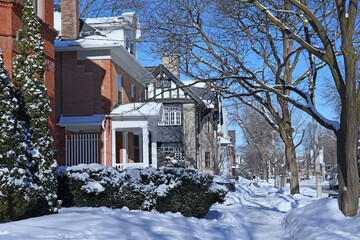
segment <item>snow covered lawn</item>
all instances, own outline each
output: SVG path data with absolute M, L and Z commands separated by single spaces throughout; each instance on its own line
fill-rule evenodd
M 205 219 L 187 218 L 178 213 L 171 213 L 161 214 L 156 212 L 130 211 L 126 208 L 114 210 L 106 208 L 64 208 L 58 214 L 3 224 L 0 224 L 0 239 L 12 240 L 55 239 L 102 239 L 106 240 L 119 239 L 215 239 L 264 239 L 269 240 L 276 239 L 360 239 L 360 217 L 346 218 L 338 211 L 336 199 L 325 199 L 317 200 L 315 190 L 301 187 L 301 195 L 290 196 L 288 188 L 277 190 L 265 182 L 260 181 L 256 185 L 245 179 L 240 179 L 236 184 L 237 191 L 228 193 L 225 204 L 215 204 Z

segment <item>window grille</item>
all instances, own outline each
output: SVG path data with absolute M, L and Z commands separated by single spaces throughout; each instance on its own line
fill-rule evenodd
M 165 118 L 163 122 L 159 123 L 160 126 L 169 125 L 181 125 L 181 108 L 179 107 L 164 107 L 164 116 Z
M 205 168 L 210 168 L 210 152 L 205 152 Z

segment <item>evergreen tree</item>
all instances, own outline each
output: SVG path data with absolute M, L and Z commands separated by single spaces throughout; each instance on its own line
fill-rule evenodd
M 22 20 L 22 25 L 18 33 L 18 37 L 16 44 L 19 53 L 13 60 L 13 74 L 14 82 L 20 92 L 20 105 L 23 110 L 22 118 L 26 123 L 28 128 L 31 141 L 33 143 L 28 152 L 28 156 L 31 161 L 30 171 L 34 176 L 34 184 L 38 186 L 37 193 L 37 200 L 35 208 L 29 214 L 30 216 L 41 215 L 54 211 L 56 203 L 56 180 L 55 173 L 57 165 L 53 158 L 52 147 L 52 139 L 49 128 L 48 123 L 49 116 L 51 112 L 50 103 L 43 77 L 45 69 L 45 61 L 44 44 L 40 35 L 40 23 L 35 13 L 32 0 L 25 0 L 24 4 Z
M 2 53 L 0 50 L 0 138 L 0 222 L 4 222 L 12 220 L 16 220 L 22 218 L 29 210 L 35 202 L 35 187 L 32 183 L 32 177 L 28 168 L 28 160 L 26 154 L 29 145 L 26 138 L 26 133 L 23 122 L 17 119 L 19 108 L 18 101 L 16 97 L 16 90 L 9 77 L 2 58 Z

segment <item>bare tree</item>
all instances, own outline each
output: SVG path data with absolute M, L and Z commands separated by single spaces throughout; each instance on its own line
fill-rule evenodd
M 254 8 L 250 8 L 234 0 L 214 1 L 195 0 L 197 1 L 176 0 L 178 1 L 161 1 L 145 19 L 146 41 L 155 42 L 153 51 L 160 53 L 175 51 L 181 55 L 182 71 L 193 78 L 206 82 L 224 98 L 234 98 L 258 111 L 280 135 L 286 146 L 286 164 L 291 174 L 290 188 L 292 194 L 299 193 L 299 189 L 294 138 L 294 130 L 291 117 L 291 107 L 288 100 L 282 96 L 289 97 L 291 90 L 284 88 L 275 91 L 283 93 L 277 97 L 270 91 L 262 89 L 262 85 L 280 85 L 284 84 L 304 88 L 304 81 L 310 74 L 309 68 L 297 70 L 297 63 L 301 60 L 303 47 L 295 46 L 295 41 L 289 38 L 270 21 Z M 303 21 L 299 18 L 291 22 L 295 30 Z M 284 11 L 277 15 L 283 19 L 289 18 L 290 12 Z M 321 63 L 315 63 L 315 68 L 322 67 Z
M 79 0 L 80 17 L 91 17 L 114 16 L 120 16 L 123 11 L 135 10 L 140 11 L 147 7 L 147 0 L 112 0 Z M 54 3 L 57 4 L 61 4 L 61 0 L 55 0 Z
M 356 216 L 358 209 L 359 197 L 359 185 L 356 153 L 357 131 L 360 119 L 360 105 L 359 103 L 360 93 L 356 79 L 356 63 L 357 57 L 354 44 L 354 29 L 359 30 L 358 7 L 358 0 L 335 0 L 333 9 L 337 12 L 336 18 L 330 18 L 324 13 L 319 14 L 318 9 L 311 6 L 304 0 L 288 0 L 287 2 L 292 5 L 295 11 L 290 14 L 295 18 L 302 17 L 304 20 L 304 28 L 311 28 L 317 40 L 313 45 L 302 36 L 293 31 L 286 21 L 281 20 L 273 14 L 283 10 L 273 6 L 273 1 L 263 1 L 243 0 L 251 6 L 254 6 L 265 16 L 288 36 L 293 39 L 301 46 L 307 50 L 310 54 L 325 62 L 329 68 L 338 93 L 341 101 L 341 105 L 340 122 L 331 122 L 319 114 L 315 109 L 310 95 L 300 91 L 292 86 L 282 85 L 279 89 L 288 89 L 300 95 L 303 99 L 305 103 L 300 102 L 283 95 L 280 91 L 272 87 L 262 85 L 262 88 L 266 89 L 286 99 L 309 114 L 325 127 L 334 131 L 337 137 L 338 175 L 339 173 L 339 207 L 345 216 Z M 333 32 L 328 32 L 322 21 L 324 19 L 335 24 L 340 40 L 336 41 Z M 342 58 L 337 58 L 336 54 L 338 45 L 340 43 Z M 345 72 L 343 75 L 340 68 L 344 65 Z
M 340 188 L 339 207 L 345 216 L 353 216 L 357 214 L 359 198 L 359 186 L 356 156 L 357 129 L 360 121 L 360 93 L 355 72 L 357 56 L 356 50 L 358 42 L 354 41 L 359 28 L 358 11 L 358 0 L 315 1 L 297 0 L 191 0 L 154 0 L 148 1 L 146 9 L 139 15 L 145 17 L 142 22 L 146 23 L 149 34 L 147 40 L 153 42 L 154 49 L 161 53 L 174 51 L 180 54 L 183 72 L 196 79 L 206 82 L 221 93 L 224 98 L 235 98 L 259 111 L 280 134 L 286 145 L 286 161 L 293 178 L 290 183 L 292 193 L 299 192 L 297 175 L 296 156 L 289 108 L 291 104 L 311 115 L 319 123 L 334 132 L 337 137 L 337 150 Z M 341 101 L 340 121 L 330 121 L 316 111 L 313 100 L 316 83 L 316 69 L 325 65 L 329 69 Z M 310 55 L 305 60 L 301 60 L 303 50 Z M 306 78 L 310 80 L 310 85 L 305 83 Z M 306 66 L 305 61 L 309 62 L 310 69 Z M 261 103 L 259 107 L 251 102 Z M 344 65 L 344 75 L 340 69 Z
M 239 124 L 243 131 L 245 139 L 247 143 L 242 150 L 243 158 L 249 167 L 249 171 L 253 174 L 258 175 L 268 181 L 270 173 L 273 172 L 275 176 L 282 172 L 284 153 L 283 143 L 280 139 L 279 133 L 272 128 L 260 114 L 248 107 L 243 107 L 242 109 L 237 111 L 237 114 L 232 113 L 231 117 Z

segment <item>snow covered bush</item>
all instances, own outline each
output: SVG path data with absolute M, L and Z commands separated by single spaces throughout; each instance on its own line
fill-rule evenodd
M 224 201 L 227 190 L 222 186 L 215 184 L 212 176 L 193 169 L 173 168 L 163 168 L 156 170 L 152 168 L 142 169 L 128 169 L 119 171 L 111 167 L 102 166 L 97 164 L 81 165 L 70 167 L 60 167 L 58 170 L 58 179 L 59 183 L 58 194 L 59 198 L 63 201 L 64 206 L 86 206 L 95 207 L 104 206 L 112 208 L 120 208 L 126 205 L 129 209 L 156 210 L 160 212 L 179 212 L 186 216 L 203 217 L 214 203 Z
M 25 0 L 24 5 L 22 19 L 22 25 L 18 32 L 18 39 L 15 41 L 18 53 L 13 60 L 13 74 L 14 82 L 19 92 L 18 98 L 21 111 L 20 119 L 26 124 L 26 133 L 28 140 L 28 149 L 27 154 L 29 171 L 32 176 L 32 182 L 35 186 L 36 201 L 32 209 L 28 214 L 30 216 L 42 215 L 56 211 L 56 188 L 57 188 L 55 175 L 57 164 L 53 158 L 52 147 L 52 139 L 48 124 L 48 120 L 51 112 L 50 103 L 43 77 L 45 69 L 45 61 L 44 44 L 40 35 L 40 29 L 41 25 L 35 13 L 32 0 Z
M 32 183 L 32 177 L 28 168 L 28 160 L 26 155 L 27 147 L 27 141 L 24 129 L 24 123 L 18 120 L 17 116 L 20 110 L 16 93 L 17 91 L 11 81 L 4 64 L 1 50 L 0 52 L 0 222 L 4 222 L 21 219 L 29 211 L 34 203 L 35 196 L 34 193 L 35 187 Z
M 204 217 L 214 203 L 218 202 L 222 203 L 227 192 L 227 191 L 223 186 L 219 186 L 213 182 L 213 176 L 206 174 L 194 169 L 174 168 L 163 168 L 161 175 L 167 176 L 167 183 L 169 187 L 167 188 L 165 193 L 157 197 L 155 209 L 160 212 L 180 212 L 186 217 L 192 216 L 200 218 Z

